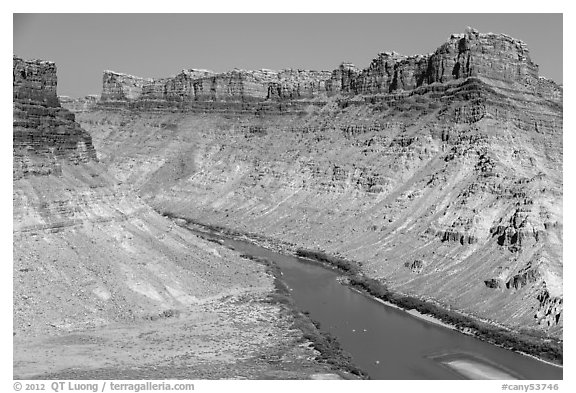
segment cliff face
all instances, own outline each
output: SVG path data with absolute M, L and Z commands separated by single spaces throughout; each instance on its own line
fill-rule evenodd
M 313 98 L 320 94 L 325 94 L 325 82 L 329 76 L 330 72 L 323 72 L 299 70 L 284 70 L 279 72 L 268 70 L 249 71 L 239 70 L 218 74 L 205 70 L 192 70 L 184 70 L 174 77 L 158 79 L 145 79 L 109 71 L 104 72 L 103 85 L 103 90 L 100 103 L 109 103 L 121 102 L 130 103 L 147 103 L 153 105 L 154 101 L 173 103 L 191 103 L 199 101 L 233 101 L 238 102 L 249 101 L 304 99 Z
M 449 80 L 477 76 L 505 82 L 514 82 L 523 85 L 533 85 L 538 79 L 538 67 L 531 61 L 527 46 L 521 41 L 502 34 L 481 34 L 472 29 L 468 29 L 463 35 L 452 35 L 450 40 L 437 49 L 434 54 L 430 56 L 430 68 L 428 74 L 428 83 L 445 82 Z
M 556 86 L 544 86 L 538 75 L 538 66 L 531 61 L 528 48 L 523 42 L 503 34 L 483 34 L 469 27 L 464 34 L 455 34 L 445 43 L 428 55 L 405 56 L 392 52 L 380 53 L 365 70 L 359 71 L 347 65 L 345 74 L 342 68 L 334 71 L 331 78 L 331 86 L 341 86 L 341 92 L 355 94 L 383 94 L 401 91 L 409 91 L 424 85 L 461 80 L 471 77 L 476 77 L 491 83 L 503 83 L 521 90 L 527 89 L 547 96 L 561 94 L 561 90 Z M 342 83 L 344 77 L 346 82 Z M 334 93 L 338 90 L 332 89 Z
M 142 97 L 115 106 L 103 101 L 92 111 L 81 114 L 81 121 L 94 137 L 105 164 L 112 173 L 139 188 L 141 194 L 160 211 L 278 239 L 300 247 L 321 250 L 361 262 L 365 274 L 386 282 L 391 288 L 515 328 L 535 329 L 558 338 L 562 333 L 562 87 L 540 77 L 524 43 L 502 34 L 482 34 L 470 29 L 452 37 L 431 54 L 407 57 L 383 52 L 363 71 L 346 62 L 331 73 L 237 72 L 207 76 L 192 74 L 167 79 L 166 86 L 179 86 L 181 92 L 194 92 L 194 100 L 179 106 L 183 111 L 158 111 L 169 99 L 158 96 L 153 105 Z M 140 110 L 129 113 L 118 109 L 125 106 Z M 539 272 L 516 279 L 532 268 Z
M 54 63 L 40 60 L 26 61 L 14 56 L 13 59 L 13 98 L 15 102 L 24 102 L 28 101 L 37 103 L 49 107 L 60 107 L 56 90 L 57 84 L 56 67 Z
M 150 107 L 149 100 L 166 103 L 189 103 L 209 101 L 227 101 L 240 102 L 300 100 L 324 100 L 333 95 L 370 95 L 409 91 L 427 85 L 463 80 L 473 77 L 514 86 L 518 89 L 528 89 L 548 97 L 561 96 L 561 89 L 543 81 L 538 76 L 538 66 L 531 61 L 527 46 L 521 41 L 503 34 L 482 34 L 470 28 L 463 34 L 454 34 L 431 55 L 402 56 L 394 52 L 380 53 L 365 70 L 360 70 L 350 63 L 344 63 L 337 69 L 331 72 L 325 71 L 285 70 L 279 72 L 268 70 L 249 71 L 237 70 L 219 74 L 204 70 L 185 70 L 174 77 L 154 80 L 140 78 L 108 71 L 104 73 L 102 104 L 119 101 Z
M 90 135 L 76 123 L 74 114 L 61 107 L 56 92 L 57 81 L 55 64 L 47 61 L 25 61 L 14 56 L 13 61 L 13 104 L 13 173 L 14 179 L 36 174 L 48 174 L 60 171 L 58 160 L 63 159 L 76 163 L 93 161 L 97 158 L 95 153 Z
M 274 280 L 263 265 L 242 258 L 235 252 L 203 240 L 158 214 L 133 192 L 132 186 L 110 175 L 97 159 L 90 135 L 76 123 L 74 114 L 61 107 L 57 94 L 56 68 L 53 62 L 27 61 L 14 57 L 13 273 L 14 374 L 15 378 L 118 378 L 228 378 L 233 375 L 248 378 L 308 378 L 311 374 L 333 372 L 330 366 L 315 361 L 316 351 L 296 345 L 304 339 L 293 330 L 294 317 L 286 307 L 268 299 Z M 114 84 L 115 88 L 107 91 L 105 97 L 126 100 L 142 90 L 141 81 L 125 75 L 116 75 L 104 80 L 107 85 Z M 96 97 L 77 100 L 63 98 L 64 105 L 87 115 L 93 108 Z M 271 356 L 286 359 L 297 366 L 289 371 L 265 360 Z M 244 362 L 252 358 L 265 359 L 259 362 Z M 190 361 L 197 367 L 190 369 Z
M 88 96 L 77 98 L 73 98 L 66 96 L 58 96 L 58 98 L 62 107 L 74 113 L 79 112 L 87 111 L 92 109 L 96 106 L 100 99 L 100 95 L 88 95 Z
M 92 326 L 153 315 L 167 309 L 176 309 L 195 303 L 198 299 L 218 296 L 223 292 L 243 291 L 242 286 L 227 281 L 227 273 L 218 274 L 219 278 L 209 284 L 208 275 L 222 263 L 241 262 L 232 255 L 223 256 L 185 231 L 173 227 L 171 223 L 157 214 L 118 180 L 108 174 L 97 160 L 90 135 L 76 123 L 74 114 L 61 107 L 57 94 L 56 68 L 53 62 L 41 61 L 26 61 L 14 56 L 14 150 L 13 219 L 14 229 L 15 331 L 25 335 L 47 330 L 54 332 L 66 330 L 66 326 Z M 188 256 L 189 247 L 195 248 L 213 267 Z M 124 88 L 122 97 L 129 97 L 131 93 Z M 196 265 L 193 273 L 188 264 Z M 94 96 L 86 101 L 94 102 Z
M 105 101 L 109 100 L 113 101 L 118 100 L 133 100 L 139 98 L 142 93 L 143 86 L 152 82 L 152 80 L 141 78 L 126 74 L 109 71 L 105 71 L 103 77 L 103 85 L 107 87 L 102 91 L 101 100 Z

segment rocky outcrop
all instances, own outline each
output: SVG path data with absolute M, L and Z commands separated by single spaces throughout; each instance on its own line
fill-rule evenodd
M 56 378 L 65 375 L 72 379 L 92 378 L 96 375 L 128 378 L 136 369 L 143 370 L 143 378 L 164 377 L 175 364 L 188 375 L 191 362 L 202 370 L 195 377 L 218 379 L 241 375 L 248 378 L 258 379 L 282 376 L 294 379 L 303 379 L 334 372 L 334 366 L 326 364 L 314 348 L 301 345 L 308 336 L 293 327 L 297 324 L 310 324 L 316 337 L 321 337 L 309 320 L 294 314 L 288 306 L 270 297 L 275 294 L 274 279 L 263 263 L 242 258 L 237 252 L 204 240 L 156 212 L 135 193 L 133 187 L 114 177 L 96 157 L 90 135 L 75 122 L 75 116 L 62 106 L 73 109 L 80 117 L 93 111 L 94 97 L 75 100 L 63 96 L 61 105 L 56 94 L 56 68 L 53 62 L 27 61 L 14 57 L 14 121 L 13 240 L 12 244 L 14 377 L 18 379 Z M 110 74 L 106 98 L 121 103 L 142 92 L 140 80 L 126 75 Z M 164 179 L 174 179 L 187 175 L 194 166 L 179 156 L 173 161 L 181 165 L 175 176 L 169 173 Z M 174 348 L 171 343 L 183 340 L 190 344 L 192 338 L 202 350 L 203 357 L 190 359 L 191 346 Z M 180 126 L 175 120 L 158 123 L 160 130 L 176 132 Z M 193 339 L 188 326 L 198 323 L 198 315 L 205 323 Z M 278 361 L 280 357 L 288 363 L 299 364 L 296 369 L 288 371 Z M 246 359 L 273 359 L 262 367 Z M 107 357 L 104 365 L 98 351 L 118 354 Z M 157 95 L 159 86 L 154 86 L 144 94 Z M 223 359 L 218 356 L 224 349 L 233 354 Z M 152 345 L 158 357 L 151 358 L 148 353 Z M 214 332 L 214 337 L 207 340 L 206 331 Z M 160 363 L 170 364 L 164 369 L 157 369 Z M 111 116 L 110 125 L 119 118 Z
M 362 71 L 355 79 L 354 83 L 355 89 L 351 91 L 354 94 L 385 94 L 392 93 L 396 91 L 411 90 L 422 85 L 427 82 L 428 60 L 427 56 L 411 56 L 409 57 L 400 55 L 395 52 L 385 52 L 380 54 L 371 63 L 368 68 Z
M 494 278 L 486 280 L 485 279 L 484 283 L 488 288 L 495 289 L 502 288 L 502 281 L 498 279 Z
M 56 108 L 60 106 L 57 95 L 57 82 L 56 67 L 53 62 L 38 60 L 34 60 L 26 61 L 15 56 L 13 58 L 13 98 L 14 102 L 23 103 L 28 102 L 47 107 L 52 107 Z
M 58 96 L 61 106 L 66 109 L 74 113 L 88 111 L 94 108 L 97 104 L 100 99 L 99 95 L 88 95 L 88 96 L 77 98 L 73 98 L 66 96 Z
M 527 240 L 537 241 L 541 240 L 546 235 L 546 231 L 544 227 L 540 228 L 533 224 L 532 219 L 531 208 L 517 208 L 511 216 L 507 220 L 503 217 L 500 224 L 491 228 L 490 232 L 494 238 L 497 238 L 498 245 L 507 247 L 511 251 L 516 251 L 520 249 Z
M 333 71 L 330 77 L 326 82 L 326 89 L 329 95 L 343 93 L 350 93 L 356 91 L 356 79 L 361 71 L 351 63 L 345 62 L 340 65 L 337 69 Z
M 509 83 L 516 83 L 527 86 L 534 86 L 538 80 L 538 66 L 531 61 L 528 49 L 525 43 L 504 34 L 480 34 L 477 30 L 468 28 L 464 34 L 451 36 L 450 40 L 437 49 L 429 58 L 429 66 L 427 78 L 428 83 L 438 82 L 443 83 L 455 79 L 467 78 L 473 76 L 491 79 Z
M 412 271 L 413 273 L 420 274 L 424 268 L 425 264 L 422 260 L 418 259 L 417 259 L 412 262 L 405 262 L 405 267 L 406 267 Z
M 472 235 L 464 231 L 460 231 L 452 229 L 441 230 L 435 231 L 433 229 L 429 229 L 426 233 L 431 233 L 438 237 L 443 242 L 454 242 L 459 243 L 462 245 L 467 245 L 476 243 L 479 240 Z
M 152 82 L 154 80 L 137 77 L 132 75 L 106 70 L 108 71 L 104 71 L 103 80 L 103 88 L 100 99 L 102 101 L 129 101 L 138 99 L 142 94 L 143 86 Z
M 65 159 L 70 162 L 78 163 L 97 159 L 92 143 L 91 136 L 76 123 L 74 114 L 60 106 L 56 91 L 57 81 L 55 64 L 51 62 L 35 60 L 29 62 L 14 56 L 13 61 L 14 68 L 13 119 L 13 175 L 15 179 L 33 174 L 44 174 L 59 173 L 59 159 Z
M 533 266 L 532 262 L 529 263 L 512 276 L 510 277 L 508 273 L 508 269 L 500 269 L 500 273 L 498 277 L 489 279 L 484 281 L 485 285 L 489 288 L 496 289 L 505 289 L 513 291 L 518 291 L 525 287 L 534 285 L 542 282 L 542 274 L 538 266 Z
M 305 249 L 321 249 L 360 263 L 365 274 L 386 282 L 390 289 L 434 299 L 453 308 L 513 327 L 530 327 L 560 337 L 563 326 L 537 324 L 534 318 L 539 287 L 552 276 L 562 282 L 562 87 L 538 77 L 525 44 L 502 34 L 482 34 L 471 30 L 453 37 L 431 54 L 407 57 L 391 52 L 381 54 L 363 71 L 346 62 L 330 73 L 246 71 L 204 75 L 192 71 L 153 85 L 154 99 L 141 98 L 121 103 L 133 110 L 117 112 L 111 102 L 102 102 L 91 112 L 80 113 L 84 125 L 91 130 L 110 170 L 137 189 L 161 212 L 280 240 Z M 540 276 L 522 270 L 539 252 L 548 262 L 537 264 Z M 556 285 L 552 296 L 561 296 L 561 285 Z
M 176 77 L 159 79 L 146 79 L 108 71 L 104 73 L 101 103 L 120 101 L 130 102 L 145 101 L 163 101 L 175 103 L 191 103 L 199 101 L 231 101 L 235 102 L 273 100 L 310 99 L 326 91 L 325 82 L 331 73 L 325 71 L 285 70 L 278 72 L 264 69 L 255 71 L 235 70 L 219 74 L 206 70 L 189 69 L 181 71 Z
M 56 65 L 51 62 L 34 60 L 28 61 L 14 57 L 14 174 L 13 183 L 14 331 L 18 338 L 37 335 L 44 337 L 89 327 L 96 328 L 114 321 L 134 322 L 142 319 L 177 316 L 180 309 L 193 305 L 200 299 L 251 291 L 264 276 L 254 274 L 245 284 L 235 279 L 247 280 L 249 266 L 253 264 L 224 249 L 217 251 L 188 231 L 175 226 L 155 212 L 127 187 L 109 174 L 97 160 L 90 135 L 75 122 L 75 115 L 62 107 L 57 97 Z M 96 97 L 75 100 L 63 97 L 65 103 L 85 114 Z M 121 88 L 117 97 L 130 97 L 131 91 Z M 243 272 L 239 275 L 234 266 L 235 262 Z M 89 107 L 83 108 L 79 101 L 84 101 Z
M 506 288 L 511 289 L 518 290 L 528 285 L 533 284 L 537 282 L 541 279 L 541 274 L 537 267 L 533 267 L 529 265 L 517 274 L 510 278 L 506 283 Z
M 562 316 L 563 308 L 563 297 L 552 296 L 544 284 L 544 286 L 537 296 L 539 303 L 537 311 L 534 317 L 538 322 L 538 324 L 543 325 L 548 327 L 558 325 Z
M 424 55 L 406 56 L 393 52 L 381 52 L 366 69 L 360 70 L 350 63 L 343 63 L 333 71 L 284 70 L 279 72 L 265 69 L 255 71 L 235 70 L 223 73 L 192 69 L 184 70 L 174 77 L 161 79 L 146 79 L 108 71 L 104 73 L 101 104 L 109 104 L 118 100 L 127 103 L 138 103 L 142 106 L 150 107 L 150 100 L 165 103 L 187 103 L 191 105 L 198 102 L 238 102 L 302 100 L 325 100 L 332 95 L 373 95 L 409 92 L 424 86 L 465 80 L 472 77 L 493 83 L 502 83 L 535 92 L 555 100 L 562 95 L 562 89 L 553 83 L 538 77 L 538 66 L 531 61 L 527 47 L 523 42 L 502 34 L 482 34 L 469 27 L 464 34 L 455 34 L 432 54 Z
M 563 310 L 563 294 L 558 289 L 552 290 L 546 280 L 558 281 L 546 271 L 547 263 L 546 259 L 538 258 L 534 258 L 535 262 L 531 261 L 509 278 L 506 278 L 507 269 L 501 271 L 499 277 L 490 279 L 484 281 L 486 287 L 493 289 L 501 289 L 514 292 L 522 290 L 531 292 L 537 302 L 534 318 L 538 325 L 548 328 L 559 325 Z
M 502 34 L 481 34 L 476 30 L 468 28 L 464 34 L 454 34 L 431 55 L 402 56 L 394 52 L 387 52 L 379 54 L 372 62 L 368 68 L 357 74 L 353 83 L 354 88 L 349 91 L 355 94 L 377 94 L 411 90 L 426 84 L 442 83 L 474 77 L 480 77 L 492 80 L 523 85 L 537 87 L 538 83 L 538 68 L 530 59 L 528 49 L 523 42 Z
M 327 81 L 331 73 L 327 71 L 294 70 L 290 69 L 281 71 L 277 75 L 277 81 L 271 81 L 268 85 L 268 92 L 267 99 L 276 100 L 290 100 L 311 99 L 325 95 Z

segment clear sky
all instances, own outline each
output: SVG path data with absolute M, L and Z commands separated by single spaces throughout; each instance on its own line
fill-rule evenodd
M 431 53 L 453 33 L 462 33 L 467 25 L 476 28 L 482 32 L 504 33 L 524 41 L 530 49 L 532 60 L 540 66 L 540 74 L 562 83 L 562 14 L 14 14 L 13 54 L 27 59 L 38 58 L 56 62 L 58 70 L 58 94 L 75 97 L 101 93 L 102 71 L 108 69 L 145 77 L 164 77 L 174 75 L 184 68 L 204 68 L 219 72 L 235 68 L 252 69 L 268 68 L 272 69 L 295 68 L 322 70 L 333 70 L 343 61 L 349 61 L 362 68 L 367 66 L 378 52 L 393 50 L 406 55 Z

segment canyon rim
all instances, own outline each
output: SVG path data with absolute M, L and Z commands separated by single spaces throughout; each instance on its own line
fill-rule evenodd
M 342 349 L 293 303 L 272 263 L 249 257 L 188 229 L 212 230 L 336 267 L 348 284 L 409 310 L 418 310 L 483 340 L 561 365 L 563 353 L 563 86 L 540 75 L 526 43 L 505 34 L 485 33 L 467 27 L 426 54 L 405 56 L 392 51 L 377 53 L 366 68 L 345 62 L 329 70 L 231 70 L 224 73 L 190 67 L 168 77 L 150 78 L 103 70 L 101 92 L 80 99 L 57 95 L 56 63 L 13 57 L 13 264 L 14 379 L 271 379 L 366 378 Z

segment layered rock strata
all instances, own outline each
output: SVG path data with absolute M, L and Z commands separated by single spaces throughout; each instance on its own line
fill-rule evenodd
M 471 29 L 452 37 L 432 54 L 406 57 L 393 53 L 382 53 L 363 71 L 346 62 L 328 76 L 314 77 L 308 95 L 268 95 L 270 73 L 217 80 L 221 90 L 236 92 L 227 96 L 194 96 L 194 76 L 182 85 L 188 96 L 200 99 L 178 106 L 182 111 L 159 111 L 169 99 L 158 97 L 152 106 L 143 97 L 113 105 L 103 100 L 91 113 L 81 113 L 81 120 L 94 137 L 108 170 L 135 186 L 160 211 L 242 231 L 253 232 L 307 248 L 359 261 L 366 275 L 381 280 L 394 290 L 434 301 L 451 308 L 516 329 L 533 329 L 554 337 L 562 336 L 562 87 L 539 76 L 525 43 L 502 34 L 482 34 Z M 539 274 L 515 280 L 525 266 L 538 266 Z M 141 111 L 116 111 L 124 105 Z
M 100 99 L 100 95 L 88 95 L 88 96 L 77 98 L 72 98 L 68 96 L 58 96 L 59 100 L 62 107 L 74 113 L 79 112 L 88 111 L 92 109 L 96 106 Z
M 47 174 L 59 171 L 58 160 L 63 159 L 76 163 L 84 163 L 97 159 L 90 135 L 76 123 L 74 114 L 61 107 L 56 92 L 56 67 L 54 63 L 40 60 L 26 61 L 14 56 L 13 61 L 13 173 L 14 179 L 36 174 Z
M 76 123 L 74 114 L 61 107 L 56 92 L 56 68 L 53 62 L 41 61 L 26 61 L 14 56 L 14 177 L 13 194 L 15 293 L 15 327 L 19 334 L 47 329 L 57 331 L 65 326 L 97 325 L 116 320 L 138 318 L 195 303 L 199 299 L 219 295 L 222 291 L 235 292 L 242 287 L 226 281 L 226 273 L 211 283 L 211 270 L 235 257 L 224 256 L 158 215 L 127 187 L 106 172 L 98 162 L 90 135 Z M 189 247 L 193 247 L 212 268 L 189 256 Z M 117 277 L 125 277 L 122 284 Z
M 531 61 L 528 48 L 523 42 L 503 34 L 482 34 L 470 28 L 463 34 L 455 34 L 433 53 L 426 55 L 406 56 L 393 52 L 381 52 L 366 69 L 360 70 L 350 63 L 343 63 L 333 71 L 284 70 L 279 72 L 264 69 L 255 71 L 235 70 L 224 73 L 215 73 L 205 70 L 185 70 L 174 77 L 154 80 L 108 71 L 104 73 L 101 104 L 111 104 L 121 102 L 144 106 L 146 101 L 155 101 L 167 104 L 224 101 L 239 102 L 301 100 L 324 100 L 333 95 L 369 95 L 411 91 L 422 86 L 440 84 L 475 77 L 534 91 L 546 97 L 561 99 L 561 89 L 538 76 L 538 66 Z
M 13 297 L 14 377 L 18 379 L 78 379 L 114 377 L 118 379 L 143 378 L 231 378 L 308 378 L 315 374 L 337 376 L 333 367 L 315 360 L 319 354 L 294 326 L 296 316 L 287 306 L 279 304 L 269 297 L 274 291 L 274 279 L 263 265 L 244 259 L 229 249 L 203 240 L 158 214 L 133 192 L 133 188 L 109 174 L 97 159 L 90 135 L 76 123 L 74 114 L 61 107 L 56 90 L 56 68 L 53 62 L 27 61 L 14 57 Z M 117 83 L 116 97 L 130 98 L 139 87 L 136 82 L 125 89 L 126 78 Z M 65 100 L 70 107 L 88 113 L 93 98 L 88 98 L 86 107 Z M 280 367 L 272 361 L 277 358 L 288 359 L 292 367 Z M 196 365 L 191 375 L 190 364 Z
M 158 102 L 181 103 L 203 101 L 249 101 L 307 99 L 313 98 L 325 92 L 325 83 L 330 74 L 328 71 L 285 70 L 278 72 L 270 70 L 247 71 L 243 70 L 234 70 L 229 72 L 218 74 L 209 71 L 192 69 L 182 71 L 173 78 L 153 79 L 145 79 L 105 70 L 103 81 L 104 86 L 100 102 L 109 104 L 117 102 Z

